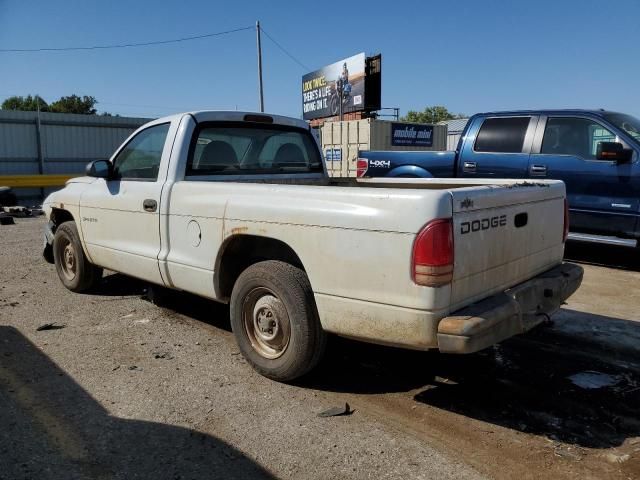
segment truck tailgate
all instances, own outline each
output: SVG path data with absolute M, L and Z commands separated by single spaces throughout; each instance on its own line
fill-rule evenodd
M 529 183 L 504 185 L 479 186 L 452 189 L 455 262 L 451 298 L 451 311 L 455 310 L 500 291 L 518 284 L 558 264 L 563 258 L 564 205 L 565 189 L 562 182 L 544 183 L 538 184 Z

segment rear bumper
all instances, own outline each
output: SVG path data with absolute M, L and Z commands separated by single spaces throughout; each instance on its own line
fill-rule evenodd
M 469 353 L 476 352 L 515 335 L 523 333 L 540 324 L 560 307 L 566 299 L 574 293 L 582 282 L 583 270 L 579 265 L 564 263 L 526 282 L 460 310 L 453 315 L 444 318 L 438 323 L 437 338 L 439 350 L 446 353 Z

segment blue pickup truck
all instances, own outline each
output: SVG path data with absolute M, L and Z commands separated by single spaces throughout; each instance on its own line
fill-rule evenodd
M 533 110 L 525 111 L 496 112 L 477 114 L 469 119 L 455 151 L 410 152 L 406 151 L 360 151 L 358 162 L 358 175 L 372 177 L 442 177 L 559 179 L 565 182 L 569 201 L 571 230 L 570 239 L 636 247 L 640 239 L 640 120 L 630 115 L 602 110 Z

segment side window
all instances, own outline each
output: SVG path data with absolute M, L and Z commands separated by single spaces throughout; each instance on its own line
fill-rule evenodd
M 484 121 L 476 138 L 474 149 L 477 152 L 514 153 L 521 153 L 523 146 L 525 137 L 531 117 L 501 117 L 499 118 L 489 118 Z
M 551 117 L 547 121 L 541 149 L 541 154 L 569 155 L 587 159 L 596 159 L 596 154 L 598 143 L 603 142 L 611 142 L 616 140 L 616 136 L 600 124 L 592 120 L 584 118 L 556 117 Z
M 168 123 L 154 126 L 146 129 L 137 134 L 124 148 L 117 156 L 114 161 L 114 170 L 116 178 L 122 179 L 143 180 L 156 180 L 157 178 L 163 150 L 170 124 Z

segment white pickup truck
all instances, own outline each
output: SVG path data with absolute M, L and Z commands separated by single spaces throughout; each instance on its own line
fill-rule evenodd
M 322 357 L 327 332 L 365 341 L 413 349 L 461 353 L 477 351 L 536 326 L 554 312 L 581 285 L 582 268 L 562 261 L 568 226 L 564 183 L 557 181 L 524 182 L 512 180 L 426 179 L 328 179 L 321 154 L 308 126 L 300 120 L 265 114 L 203 111 L 176 115 L 152 121 L 135 131 L 110 159 L 89 163 L 86 176 L 69 180 L 65 188 L 50 195 L 44 204 L 49 221 L 45 233 L 45 258 L 55 264 L 61 282 L 76 293 L 91 289 L 102 276 L 103 267 L 157 284 L 230 304 L 231 325 L 242 354 L 258 372 L 275 380 L 290 381 L 308 372 Z

